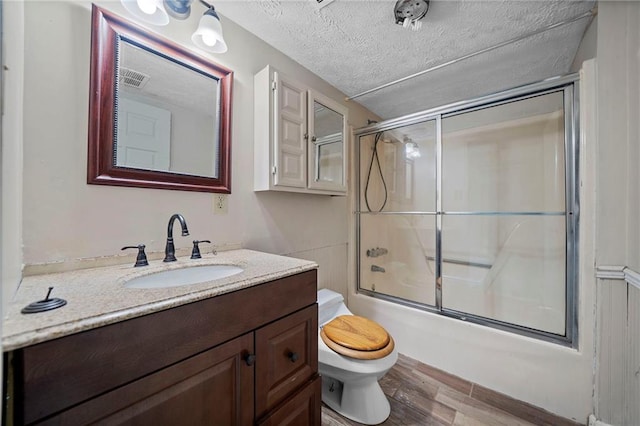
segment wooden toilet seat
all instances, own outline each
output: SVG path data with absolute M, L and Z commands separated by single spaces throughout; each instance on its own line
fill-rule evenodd
M 369 360 L 383 358 L 393 351 L 394 347 L 394 341 L 384 328 L 375 322 L 363 317 L 352 315 L 342 315 L 325 324 L 321 330 L 320 335 L 325 344 L 334 351 L 345 356 L 357 359 Z

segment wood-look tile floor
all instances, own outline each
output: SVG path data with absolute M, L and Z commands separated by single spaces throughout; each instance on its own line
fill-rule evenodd
M 383 378 L 380 383 L 391 404 L 391 415 L 382 425 L 457 426 L 575 426 L 580 424 L 554 415 L 548 412 L 421 363 L 400 354 L 397 364 Z M 322 426 L 351 426 L 361 424 L 349 420 L 339 415 L 323 404 L 322 409 Z

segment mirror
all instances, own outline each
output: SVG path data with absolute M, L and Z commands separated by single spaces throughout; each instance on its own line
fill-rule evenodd
M 92 16 L 91 85 L 89 114 L 88 169 L 88 183 L 97 184 L 210 192 L 230 193 L 230 165 L 231 93 L 233 72 L 143 29 L 94 5 Z
M 308 166 L 309 174 L 309 187 L 316 189 L 335 190 L 346 190 L 345 174 L 346 166 L 346 160 L 347 110 L 343 106 L 328 98 L 313 91 L 309 91 L 309 131 L 311 135 L 309 162 Z

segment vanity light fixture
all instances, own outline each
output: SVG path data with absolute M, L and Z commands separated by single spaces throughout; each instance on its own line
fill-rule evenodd
M 139 19 L 143 21 L 154 25 L 163 26 L 169 23 L 171 17 L 182 20 L 186 19 L 190 16 L 191 6 L 194 0 L 120 0 L 127 11 Z M 215 10 L 214 6 L 202 0 L 199 0 L 207 9 L 202 17 L 196 30 L 192 36 L 193 43 L 198 47 L 204 50 L 215 53 L 223 53 L 227 51 L 227 46 L 224 40 L 222 28 L 219 17 Z
M 169 24 L 169 16 L 164 7 L 163 0 L 120 0 L 126 10 L 137 18 L 143 21 L 154 25 L 163 26 Z
M 220 19 L 213 6 L 201 0 L 200 1 L 201 3 L 208 7 L 208 9 L 200 19 L 198 27 L 192 36 L 193 43 L 200 48 L 215 53 L 223 53 L 227 51 L 227 46 L 224 40 Z

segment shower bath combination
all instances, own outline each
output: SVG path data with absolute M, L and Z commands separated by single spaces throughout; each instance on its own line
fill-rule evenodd
M 576 75 L 571 75 L 396 119 L 391 122 L 376 123 L 357 131 L 356 165 L 358 195 L 356 209 L 357 283 L 359 292 L 412 307 L 570 346 L 576 341 L 574 296 L 577 278 L 577 152 Z

